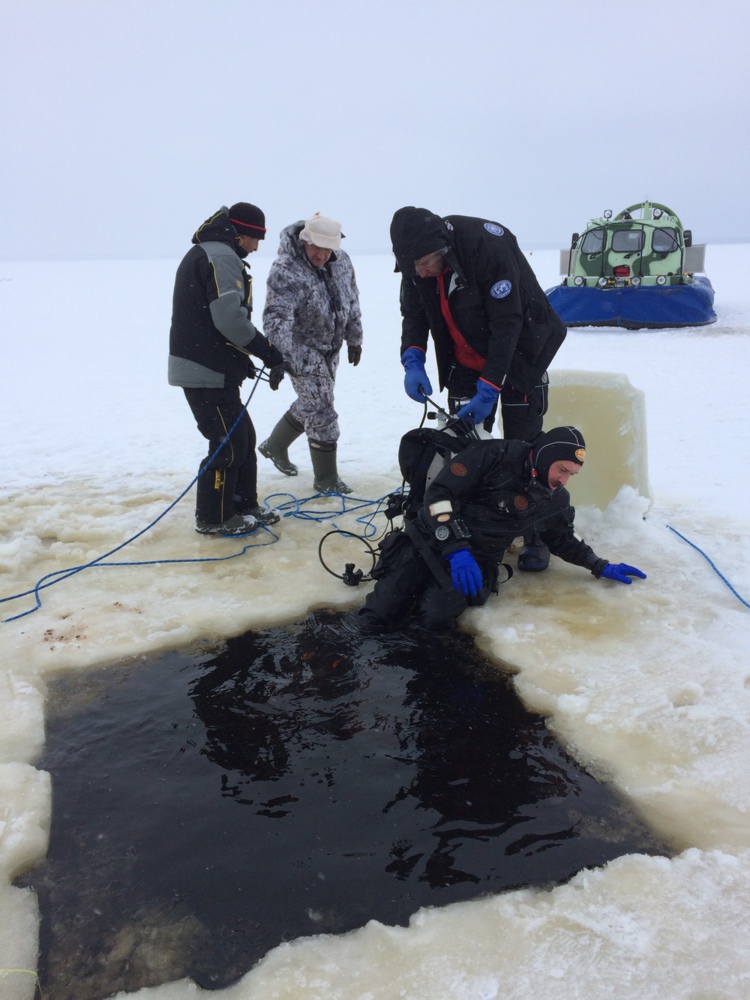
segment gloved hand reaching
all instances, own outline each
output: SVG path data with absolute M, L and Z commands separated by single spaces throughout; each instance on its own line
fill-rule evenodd
M 348 345 L 348 360 L 352 365 L 356 367 L 361 359 L 362 349 L 361 345 Z
M 608 563 L 601 572 L 600 578 L 605 578 L 628 585 L 632 583 L 631 576 L 646 579 L 647 575 L 635 567 L 623 563 L 615 564 Z
M 468 549 L 462 549 L 451 553 L 447 557 L 450 565 L 452 581 L 454 588 L 460 591 L 466 596 L 473 596 L 479 593 L 482 587 L 482 573 L 475 559 Z
M 425 357 L 424 353 L 420 348 L 412 347 L 405 350 L 401 357 L 401 362 L 405 370 L 404 388 L 410 398 L 418 402 L 426 402 L 425 396 L 420 390 L 420 385 L 428 396 L 432 394 L 432 388 L 426 373 L 424 365 Z
M 268 381 L 271 389 L 275 391 L 279 388 L 280 383 L 284 377 L 285 371 L 285 366 L 283 362 L 270 368 Z
M 246 378 L 254 379 L 258 375 L 257 369 L 250 357 L 247 357 L 247 373 Z
M 500 390 L 480 378 L 477 383 L 476 395 L 457 412 L 456 417 L 468 420 L 475 424 L 482 423 L 490 414 L 500 394 Z
M 247 349 L 251 354 L 259 358 L 267 367 L 272 368 L 283 364 L 283 356 L 280 351 L 267 340 L 261 333 L 257 332 Z

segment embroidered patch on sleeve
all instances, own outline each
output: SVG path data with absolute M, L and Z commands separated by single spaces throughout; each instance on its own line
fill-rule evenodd
M 466 466 L 459 462 L 453 462 L 450 466 L 450 471 L 455 475 L 461 477 L 465 477 L 467 474 L 467 470 Z
M 493 285 L 490 291 L 491 296 L 497 299 L 501 299 L 507 297 L 510 293 L 512 289 L 512 285 L 510 281 L 506 279 L 503 279 Z
M 486 222 L 484 225 L 485 230 L 493 235 L 500 236 L 504 236 L 504 229 L 500 225 L 490 222 Z

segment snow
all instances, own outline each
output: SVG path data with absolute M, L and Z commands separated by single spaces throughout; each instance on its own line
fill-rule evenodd
M 600 555 L 641 567 L 649 578 L 624 588 L 556 561 L 542 576 L 517 574 L 499 598 L 461 619 L 485 651 L 511 671 L 526 706 L 548 715 L 550 726 L 583 763 L 613 781 L 677 853 L 673 859 L 627 856 L 550 891 L 526 890 L 415 914 L 408 929 L 371 924 L 344 937 L 315 936 L 278 947 L 224 995 L 229 1000 L 380 1000 L 581 999 L 593 997 L 728 1000 L 750 995 L 750 814 L 750 654 L 750 538 L 746 500 L 749 485 L 750 425 L 743 411 L 750 358 L 750 245 L 709 246 L 706 267 L 716 290 L 717 325 L 680 331 L 571 330 L 553 369 L 599 372 L 602 387 L 616 386 L 623 375 L 646 396 L 650 497 L 625 486 L 604 510 L 579 505 L 578 527 Z M 5 359 L 0 376 L 4 458 L 0 523 L 0 598 L 28 591 L 43 577 L 97 559 L 153 523 L 190 484 L 204 450 L 181 392 L 166 385 L 167 336 L 175 261 L 0 263 Z M 243 555 L 210 562 L 243 551 L 241 541 L 201 538 L 194 533 L 191 494 L 110 560 L 141 565 L 86 568 L 39 591 L 40 609 L 0 625 L 0 969 L 34 969 L 38 927 L 35 896 L 10 884 L 20 869 L 44 855 L 53 793 L 47 776 L 33 767 L 44 741 L 45 676 L 186 645 L 194 639 L 299 619 L 312 608 L 357 606 L 365 595 L 324 572 L 317 559 L 318 541 L 334 525 L 357 531 L 356 514 L 340 515 L 336 499 L 315 501 L 331 521 L 284 517 L 277 544 L 265 534 Z M 423 413 L 403 392 L 399 360 L 398 280 L 388 256 L 355 257 L 365 328 L 364 360 L 356 369 L 342 362 L 336 392 L 341 421 L 340 471 L 361 498 L 379 498 L 401 484 L 395 455 L 399 438 Z M 279 504 L 312 494 L 309 458 L 300 442 L 291 451 L 301 470 L 298 479 L 286 479 L 260 457 L 260 494 Z M 288 385 L 273 394 L 264 383 L 249 407 L 261 441 L 292 399 Z M 29 972 L 0 975 L 2 1000 L 31 1000 L 35 983 Z M 132 994 L 162 1000 L 204 996 L 194 984 L 178 982 Z M 557 282 L 557 252 L 529 254 L 544 288 Z M 252 260 L 259 319 L 272 241 Z M 0 618 L 9 619 L 36 606 L 33 595 L 0 604 Z

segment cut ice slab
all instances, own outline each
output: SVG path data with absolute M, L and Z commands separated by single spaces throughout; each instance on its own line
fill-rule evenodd
M 633 386 L 625 374 L 568 370 L 552 370 L 550 374 L 550 406 L 544 422 L 545 430 L 564 425 L 575 425 L 583 434 L 587 447 L 585 470 L 568 484 L 574 503 L 578 506 L 592 506 L 605 510 L 624 485 L 632 487 L 639 495 L 651 499 L 648 471 L 646 414 L 644 393 Z

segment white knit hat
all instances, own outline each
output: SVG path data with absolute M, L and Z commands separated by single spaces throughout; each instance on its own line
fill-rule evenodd
M 340 247 L 342 237 L 341 224 L 336 221 L 322 216 L 318 212 L 306 222 L 300 233 L 300 239 L 316 246 L 334 250 Z

